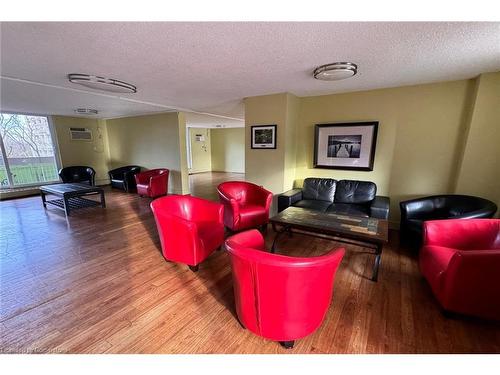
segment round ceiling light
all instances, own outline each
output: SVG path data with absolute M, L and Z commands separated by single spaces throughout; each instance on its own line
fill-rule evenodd
M 79 84 L 92 89 L 108 91 L 118 93 L 136 93 L 137 89 L 135 85 L 118 80 L 93 75 L 72 73 L 67 75 L 70 82 L 74 83 Z
M 357 72 L 357 65 L 353 63 L 347 62 L 339 62 L 323 65 L 315 69 L 313 74 L 315 79 L 321 80 L 332 81 L 345 79 L 354 76 Z
M 78 108 L 74 110 L 75 113 L 85 115 L 96 115 L 98 114 L 98 110 L 94 109 L 84 108 Z

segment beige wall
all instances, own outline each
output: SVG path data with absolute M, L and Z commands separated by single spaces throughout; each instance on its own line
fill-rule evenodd
M 245 166 L 246 180 L 263 186 L 274 193 L 279 193 L 283 191 L 284 187 L 284 166 L 285 154 L 284 149 L 285 137 L 286 115 L 287 93 L 247 98 L 245 100 Z M 258 125 L 272 125 L 277 124 L 277 145 L 276 149 L 251 149 L 251 126 Z
M 190 133 L 191 151 L 192 168 L 189 169 L 189 173 L 193 173 L 208 172 L 212 170 L 211 153 L 211 147 L 210 130 L 206 128 L 188 128 L 189 133 Z M 201 135 L 205 137 L 205 141 L 196 141 L 196 135 Z
M 297 152 L 298 146 L 301 142 L 298 131 L 298 127 L 300 115 L 300 99 L 292 94 L 287 94 L 286 121 L 285 146 L 284 173 L 283 190 L 288 190 L 293 188 L 296 177 Z
M 244 173 L 245 171 L 245 128 L 226 128 L 222 129 L 210 129 L 211 145 L 211 156 L 212 170 L 221 172 Z
M 170 171 L 169 192 L 176 193 L 183 193 L 189 191 L 187 181 L 187 168 L 185 158 L 185 121 L 182 114 L 176 113 L 164 113 L 155 115 L 131 117 L 107 120 L 107 129 L 109 138 L 110 164 L 112 168 L 127 165 L 138 165 L 147 169 L 162 168 L 168 168 Z
M 105 121 L 101 120 L 61 116 L 52 116 L 52 120 L 55 128 L 61 161 L 63 167 L 79 165 L 90 166 L 96 170 L 96 184 L 100 185 L 109 183 L 108 173 L 109 167 L 108 163 L 109 155 L 108 140 Z M 71 141 L 70 136 L 70 127 L 78 127 L 90 129 L 93 135 L 93 141 Z
M 399 220 L 399 201 L 418 196 L 455 192 L 455 184 L 458 178 L 458 186 L 465 192 L 464 179 L 456 176 L 475 176 L 484 183 L 485 189 L 470 188 L 478 195 L 484 196 L 491 195 L 492 199 L 498 199 L 498 149 L 498 112 L 491 107 L 499 108 L 497 75 L 482 75 L 476 100 L 474 102 L 475 80 L 465 80 L 351 93 L 301 98 L 297 100 L 285 94 L 247 98 L 245 104 L 247 134 L 246 175 L 276 193 L 287 189 L 292 175 L 295 174 L 295 185 L 300 187 L 304 178 L 314 176 L 373 181 L 378 185 L 378 194 L 391 196 L 391 212 L 390 219 L 394 226 Z M 373 171 L 365 172 L 313 168 L 314 125 L 320 123 L 335 123 L 379 120 L 379 127 Z M 250 125 L 278 123 L 278 151 L 249 150 Z M 482 166 L 471 174 L 465 170 L 486 159 Z M 466 150 L 462 168 L 464 172 L 459 174 L 459 162 L 465 146 Z M 469 139 L 465 130 L 472 116 Z M 294 149 L 293 140 L 296 140 L 295 169 L 293 167 Z M 286 139 L 285 152 L 280 147 Z
M 187 130 L 186 117 L 184 112 L 178 112 L 178 126 L 180 154 L 180 164 L 181 186 L 181 190 L 182 194 L 190 194 L 189 185 L 189 178 L 187 160 L 187 155 L 186 134 Z
M 297 157 L 297 179 L 301 180 L 310 176 L 331 177 L 337 179 L 352 179 L 372 181 L 377 184 L 378 194 L 391 196 L 391 213 L 390 218 L 394 223 L 399 220 L 399 201 L 412 198 L 416 196 L 451 192 L 456 165 L 457 149 L 465 117 L 464 107 L 467 101 L 468 90 L 472 87 L 468 80 L 451 82 L 326 96 L 303 98 L 302 103 L 299 128 L 299 137 L 302 141 L 299 145 Z M 318 123 L 368 121 L 379 121 L 376 151 L 373 172 L 320 169 L 312 169 L 314 146 L 314 125 Z
M 475 92 L 474 103 L 467 129 L 467 135 L 459 172 L 457 177 L 456 192 L 463 194 L 477 195 L 492 200 L 500 207 L 500 72 L 495 73 L 483 74 L 478 80 Z

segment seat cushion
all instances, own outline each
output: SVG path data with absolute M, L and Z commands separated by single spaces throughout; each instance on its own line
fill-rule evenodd
M 250 228 L 254 228 L 264 224 L 268 222 L 269 217 L 267 212 L 264 206 L 252 205 L 245 205 L 240 207 L 240 219 L 239 223 L 238 228 L 234 228 L 234 230 L 238 230 Z
M 305 199 L 297 202 L 292 206 L 299 207 L 314 210 L 322 212 L 326 212 L 327 208 L 331 205 L 331 202 L 319 200 L 315 200 Z
M 126 188 L 125 187 L 124 182 L 125 181 L 121 180 L 112 179 L 111 182 L 112 187 L 122 189 Z
M 327 178 L 306 178 L 304 181 L 302 191 L 303 199 L 308 200 L 316 200 L 327 201 L 332 203 L 334 200 L 335 191 L 336 187 L 336 180 Z
M 341 180 L 337 182 L 334 203 L 343 203 L 364 204 L 369 203 L 375 199 L 377 189 L 376 185 L 372 182 L 365 181 L 345 180 Z
M 353 204 L 339 203 L 334 203 L 329 206 L 326 212 L 331 213 L 342 215 L 356 216 L 365 217 L 370 217 L 370 210 L 368 206 L 364 205 Z

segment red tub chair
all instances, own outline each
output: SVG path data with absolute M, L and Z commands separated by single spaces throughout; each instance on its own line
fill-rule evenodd
M 498 320 L 500 319 L 500 219 L 469 219 L 465 220 L 453 219 L 429 221 L 424 222 L 423 246 L 419 255 L 419 261 L 421 272 L 429 283 L 435 296 L 445 312 L 451 312 Z
M 219 195 L 220 201 L 224 206 L 224 223 L 227 228 L 234 232 L 257 227 L 265 228 L 269 220 L 269 212 L 272 201 L 273 194 L 262 187 L 252 183 L 241 181 L 229 181 L 220 184 L 217 189 Z
M 136 174 L 135 177 L 137 187 L 137 191 L 139 195 L 143 196 L 147 196 L 153 198 L 167 194 L 168 189 L 168 185 L 169 169 L 153 169 L 147 171 Z
M 317 257 L 289 257 L 266 252 L 264 240 L 259 231 L 254 229 L 234 235 L 226 240 L 225 245 L 230 255 L 233 278 L 236 309 L 240 324 L 257 335 L 278 342 L 286 348 L 292 348 L 295 340 L 305 337 L 315 331 L 321 324 L 331 303 L 335 274 L 344 255 L 344 249 L 332 250 L 328 254 Z
M 221 246 L 224 240 L 223 206 L 218 203 L 186 195 L 173 195 L 159 198 L 150 203 L 156 222 L 164 257 L 168 260 L 187 264 L 192 271 L 196 272 L 200 263 L 204 261 L 209 255 Z

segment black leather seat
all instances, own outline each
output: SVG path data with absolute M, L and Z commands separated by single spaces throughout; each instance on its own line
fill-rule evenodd
M 96 172 L 92 167 L 86 166 L 68 166 L 70 167 L 65 167 L 59 170 L 59 175 L 61 179 L 64 183 L 86 183 L 92 186 L 95 186 L 95 178 Z
M 127 192 L 132 192 L 136 191 L 136 186 L 135 175 L 141 172 L 141 167 L 132 165 L 130 166 L 126 166 L 114 169 L 108 172 L 111 182 L 111 187 L 123 190 Z
M 350 180 L 337 180 L 326 178 L 305 178 L 302 189 L 293 189 L 278 196 L 278 213 L 290 206 L 299 207 L 324 212 L 354 216 L 371 217 L 382 219 L 388 219 L 389 211 L 389 198 L 382 196 L 376 196 L 377 187 L 373 182 Z
M 400 202 L 401 217 L 400 226 L 400 235 L 403 242 L 412 248 L 416 249 L 420 247 L 422 239 L 422 234 L 423 222 L 427 220 L 452 219 L 487 218 L 492 218 L 497 210 L 496 204 L 488 200 L 479 197 L 464 195 L 436 195 Z

